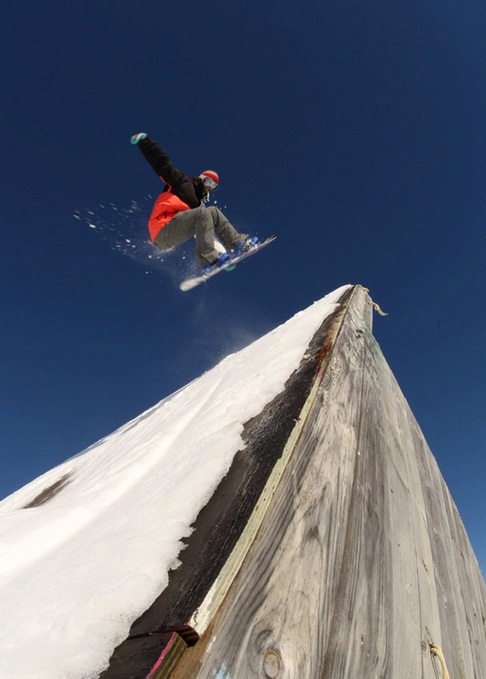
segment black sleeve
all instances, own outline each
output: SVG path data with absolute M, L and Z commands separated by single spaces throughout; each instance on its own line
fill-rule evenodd
M 162 178 L 165 183 L 171 186 L 176 185 L 185 179 L 186 175 L 174 166 L 166 152 L 161 148 L 149 137 L 140 141 L 138 145 L 144 156 L 158 176 Z

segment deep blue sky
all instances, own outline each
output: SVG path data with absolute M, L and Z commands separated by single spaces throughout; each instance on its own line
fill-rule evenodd
M 344 283 L 362 283 L 389 316 L 375 318 L 375 334 L 426 436 L 459 509 L 484 572 L 486 568 L 485 418 L 486 334 L 485 284 L 486 160 L 486 7 L 483 0 L 407 0 L 266 2 L 247 0 L 164 2 L 19 2 L 3 11 L 1 48 L 1 284 L 0 427 L 2 454 L 0 498 L 99 439 L 246 344 Z M 154 268 L 143 245 L 151 202 L 162 186 L 128 138 L 143 129 L 167 149 L 175 164 L 190 174 L 212 167 L 222 176 L 217 202 L 240 230 L 279 235 L 276 244 L 243 266 L 189 293 L 180 293 L 175 282 L 191 256 L 173 255 Z

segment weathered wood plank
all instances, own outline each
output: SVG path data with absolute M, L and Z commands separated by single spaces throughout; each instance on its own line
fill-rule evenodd
M 175 631 L 191 644 L 214 613 L 216 600 L 224 598 L 227 588 L 238 571 L 241 558 L 232 556 L 240 549 L 240 539 L 248 524 L 256 505 L 262 505 L 262 495 L 269 489 L 266 485 L 276 464 L 280 464 L 283 452 L 296 427 L 309 396 L 320 377 L 320 372 L 327 363 L 329 351 L 339 330 L 345 309 L 344 305 L 326 318 L 311 340 L 299 367 L 288 380 L 283 391 L 268 404 L 260 414 L 245 424 L 243 436 L 247 447 L 238 452 L 229 471 L 206 506 L 200 512 L 186 547 L 180 555 L 181 565 L 169 574 L 169 585 L 132 626 L 128 637 L 114 651 L 108 668 L 101 675 L 102 679 L 145 679 L 147 664 L 152 667 L 164 656 L 163 665 L 152 678 L 160 679 L 167 664 L 172 662 L 172 652 L 167 641 Z M 345 304 L 353 291 L 350 287 L 341 297 L 340 303 Z M 226 567 L 233 560 L 236 566 Z M 188 637 L 192 624 L 194 633 Z M 191 620 L 198 610 L 197 620 Z
M 437 675 L 429 646 L 433 641 L 441 646 L 452 678 L 486 677 L 485 586 L 460 519 L 425 440 L 371 333 L 369 299 L 361 288 L 356 288 L 311 412 L 250 551 L 218 614 L 196 646 L 186 652 L 173 675 L 173 679 L 236 679 L 264 677 L 311 679 L 386 678 L 436 679 Z

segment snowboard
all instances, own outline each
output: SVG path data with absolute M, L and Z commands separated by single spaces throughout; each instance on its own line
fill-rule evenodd
M 188 291 L 209 280 L 223 271 L 230 271 L 235 268 L 238 263 L 255 254 L 275 240 L 277 236 L 273 235 L 266 239 L 259 245 L 250 249 L 227 263 L 208 273 L 199 275 L 182 281 L 179 287 L 183 291 Z

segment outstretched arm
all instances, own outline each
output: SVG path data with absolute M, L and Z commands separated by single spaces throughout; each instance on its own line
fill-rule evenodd
M 172 163 L 167 153 L 160 147 L 148 136 L 140 141 L 138 145 L 144 156 L 158 176 L 162 178 L 164 182 L 171 186 L 180 182 L 185 177 L 184 173 L 176 168 Z

